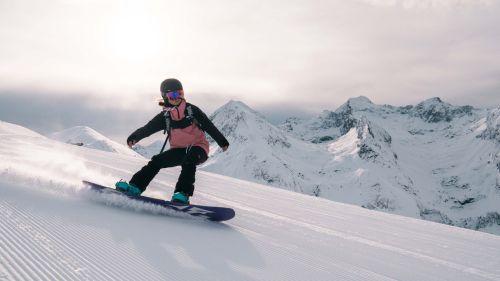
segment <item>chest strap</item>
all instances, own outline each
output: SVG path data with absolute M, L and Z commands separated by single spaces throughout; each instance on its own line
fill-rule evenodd
M 193 123 L 198 126 L 198 123 L 194 117 L 193 110 L 192 108 L 189 104 L 186 108 L 185 113 L 185 118 L 182 119 L 177 121 L 172 119 L 169 111 L 165 111 L 164 115 L 165 119 L 165 127 L 164 134 L 168 133 L 169 135 L 172 128 L 173 129 L 182 129 L 191 126 Z

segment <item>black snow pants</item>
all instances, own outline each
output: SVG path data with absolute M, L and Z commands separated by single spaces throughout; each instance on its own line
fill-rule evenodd
M 193 196 L 196 168 L 196 166 L 206 161 L 208 157 L 204 149 L 197 146 L 186 148 L 174 148 L 152 157 L 151 161 L 134 175 L 130 181 L 130 184 L 134 185 L 144 191 L 149 184 L 162 168 L 181 166 L 182 169 L 175 188 L 175 192 L 182 192 L 189 196 Z

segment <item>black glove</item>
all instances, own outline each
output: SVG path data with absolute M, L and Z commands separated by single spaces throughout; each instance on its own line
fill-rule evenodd
M 127 144 L 130 148 L 138 142 L 137 138 L 133 135 L 132 135 L 128 137 L 127 140 Z

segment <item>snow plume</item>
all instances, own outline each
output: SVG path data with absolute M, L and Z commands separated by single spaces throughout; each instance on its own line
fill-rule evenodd
M 146 202 L 142 202 L 138 200 L 133 200 L 125 196 L 117 194 L 102 194 L 95 192 L 89 190 L 84 197 L 89 199 L 95 202 L 109 206 L 112 206 L 127 210 L 149 214 L 158 215 L 162 215 L 174 217 L 187 218 L 202 221 L 205 219 L 195 217 L 185 213 L 179 212 Z
M 23 186 L 27 186 L 39 189 L 44 189 L 49 186 L 48 191 L 53 191 L 57 193 L 75 192 L 82 188 L 81 179 L 86 177 L 99 178 L 107 177 L 90 169 L 84 159 L 78 155 L 78 148 L 67 145 L 54 142 L 40 135 L 20 127 L 17 129 L 14 125 L 2 122 L 0 129 L 0 134 L 2 137 L 2 144 L 0 147 L 0 151 L 3 156 L 0 160 L 0 173 L 3 181 L 13 181 L 17 182 L 21 181 Z
M 131 200 L 126 197 L 114 194 L 108 194 L 104 195 L 89 191 L 82 183 L 81 179 L 90 179 L 97 182 L 111 183 L 117 180 L 117 176 L 102 172 L 105 168 L 85 159 L 85 154 L 98 155 L 102 158 L 120 157 L 117 153 L 100 151 L 58 142 L 51 140 L 19 126 L 3 122 L 0 125 L 0 135 L 2 139 L 0 146 L 0 170 L 0 186 L 14 186 L 26 188 L 30 192 L 42 192 L 62 198 L 85 198 L 100 204 L 119 207 L 124 209 L 159 215 L 190 217 L 167 209 L 147 203 Z M 139 159 L 134 155 L 129 155 L 119 154 L 126 159 Z M 127 163 L 129 161 L 123 159 L 119 162 Z M 108 170 L 113 167 L 107 167 Z

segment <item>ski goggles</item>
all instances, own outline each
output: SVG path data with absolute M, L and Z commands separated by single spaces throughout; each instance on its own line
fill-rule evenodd
M 164 93 L 162 91 L 161 96 L 165 99 L 169 99 L 174 100 L 179 99 L 182 95 L 180 91 L 171 91 Z

